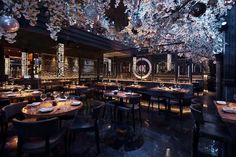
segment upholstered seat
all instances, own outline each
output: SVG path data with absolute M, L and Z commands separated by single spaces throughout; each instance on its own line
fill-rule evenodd
M 141 95 L 139 95 L 129 98 L 129 102 L 127 103 L 125 103 L 117 107 L 117 111 L 121 111 L 128 112 L 127 115 L 127 119 L 130 112 L 132 115 L 132 123 L 134 131 L 135 131 L 135 111 L 138 111 L 139 113 L 139 117 L 140 123 L 142 126 L 141 110 L 141 102 L 140 104 L 141 99 Z
M 230 134 L 228 131 L 225 126 L 216 124 L 217 123 L 210 123 L 205 121 L 203 115 L 202 109 L 202 105 L 198 104 L 192 104 L 190 107 L 193 117 L 195 123 L 193 129 L 193 144 L 192 148 L 193 148 L 192 152 L 192 156 L 195 157 L 197 156 L 198 152 L 198 142 L 200 137 L 202 137 L 210 139 L 215 140 L 222 143 L 222 144 L 227 145 L 231 144 L 232 140 L 231 136 L 230 138 Z M 220 153 L 222 153 L 221 151 Z
M 22 152 L 26 153 L 30 153 L 45 152 L 46 156 L 50 156 L 50 149 L 54 148 L 64 136 L 65 132 L 65 129 L 60 128 L 59 125 L 59 119 L 57 118 L 53 118 L 44 120 L 36 121 L 22 121 L 15 119 L 13 119 L 13 124 L 17 131 L 18 139 L 17 148 L 18 152 L 18 156 L 22 156 Z M 66 142 L 65 145 L 66 147 Z
M 77 116 L 73 121 L 70 127 L 69 128 L 70 130 L 74 130 L 87 129 L 92 129 L 94 126 L 94 119 L 90 116 Z
M 29 139 L 29 141 L 25 142 L 22 146 L 22 151 L 27 153 L 28 152 L 40 152 L 44 151 L 45 147 L 46 147 L 46 143 L 44 139 L 40 138 L 35 138 L 33 139 Z M 59 142 L 61 138 L 62 139 L 65 132 L 65 130 L 61 130 L 61 132 L 57 133 L 51 137 L 50 136 L 49 143 L 51 147 L 55 147 Z
M 84 131 L 94 131 L 96 138 L 97 150 L 98 154 L 100 152 L 99 139 L 99 134 L 98 123 L 99 117 L 101 110 L 104 106 L 105 103 L 100 101 L 94 100 L 92 103 L 92 111 L 93 111 L 91 116 L 79 116 L 75 117 L 74 121 L 72 123 L 69 128 L 69 144 L 71 144 L 72 137 L 72 133 L 74 133 Z

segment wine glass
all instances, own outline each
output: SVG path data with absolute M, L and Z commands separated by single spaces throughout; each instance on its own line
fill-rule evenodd
M 31 85 L 28 85 L 27 88 L 29 91 L 31 89 Z
M 69 95 L 68 91 L 67 93 L 66 91 L 64 94 L 65 99 L 68 99 Z
M 121 89 L 121 86 L 119 84 L 118 86 L 118 91 L 122 90 Z
M 236 94 L 234 94 L 233 98 L 236 102 Z
M 40 98 L 43 102 L 47 99 L 47 95 L 46 94 L 42 94 L 41 93 Z
M 53 91 L 53 93 L 54 101 L 58 96 L 58 92 L 57 91 Z
M 21 95 L 22 87 L 19 87 L 18 90 Z
M 124 85 L 123 87 L 123 91 L 125 91 L 126 87 Z

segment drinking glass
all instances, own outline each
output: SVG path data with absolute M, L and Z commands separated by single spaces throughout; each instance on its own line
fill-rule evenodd
M 121 86 L 119 85 L 118 87 L 118 91 L 120 91 L 121 90 Z
M 28 85 L 27 88 L 29 91 L 31 89 L 31 85 Z
M 22 87 L 19 87 L 18 90 L 20 94 L 22 90 Z
M 43 102 L 47 99 L 47 95 L 46 94 L 42 94 L 41 93 L 40 98 Z
M 123 91 L 125 91 L 126 87 L 124 85 L 123 87 Z
M 69 94 L 70 93 L 66 92 L 65 91 L 64 96 L 67 100 L 69 98 Z
M 58 93 L 59 92 L 55 91 L 53 93 L 54 100 L 58 97 Z
M 236 102 L 236 94 L 234 94 L 233 98 Z

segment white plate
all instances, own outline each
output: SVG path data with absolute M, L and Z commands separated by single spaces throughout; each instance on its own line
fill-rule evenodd
M 57 98 L 57 101 L 66 101 L 68 99 L 62 98 Z
M 133 93 L 131 92 L 125 92 L 126 95 L 131 95 Z
M 78 101 L 79 102 L 73 102 L 72 101 L 71 106 L 78 106 L 82 103 Z
M 236 113 L 236 110 L 232 108 L 228 107 L 224 107 L 221 109 L 225 112 L 230 113 Z
M 46 108 L 43 108 L 39 109 L 39 112 L 45 113 L 50 112 L 54 110 L 54 107 L 50 107 Z
M 216 103 L 222 105 L 226 105 L 226 101 L 216 101 Z
M 15 97 L 17 95 L 15 94 L 8 94 L 5 96 L 10 97 Z
M 41 102 L 33 102 L 32 104 L 28 104 L 27 106 L 32 107 L 37 106 L 41 104 Z
M 27 92 L 33 92 L 33 90 L 29 89 L 23 91 Z
M 34 91 L 31 93 L 35 94 L 42 93 L 39 91 Z

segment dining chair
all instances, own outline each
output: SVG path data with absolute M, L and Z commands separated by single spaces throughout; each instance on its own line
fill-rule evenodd
M 171 113 L 171 106 L 178 106 L 179 108 L 180 119 L 184 118 L 183 117 L 183 111 L 184 107 L 189 107 L 191 105 L 191 101 L 192 97 L 185 97 L 185 94 L 181 93 L 170 93 L 168 97 L 169 98 L 168 103 L 168 109 Z
M 3 114 L 2 108 L 10 104 L 10 100 L 8 99 L 4 99 L 0 100 L 0 137 L 1 139 L 4 131 L 4 122 L 3 117 L 4 119 Z
M 124 104 L 117 107 L 117 111 L 120 111 L 127 112 L 127 118 L 129 118 L 129 113 L 131 113 L 132 117 L 132 124 L 134 132 L 135 130 L 135 112 L 138 111 L 139 113 L 139 120 L 142 127 L 141 107 L 141 96 L 142 95 L 138 94 L 137 95 L 130 97 L 128 103 L 124 103 Z
M 13 103 L 2 108 L 2 124 L 3 122 L 2 127 L 3 143 L 1 147 L 1 151 L 2 153 L 5 147 L 6 142 L 8 134 L 8 129 L 11 123 L 13 118 L 24 119 L 24 117 L 21 112 L 22 108 L 26 106 L 28 102 L 26 100 L 25 102 Z
M 149 95 L 148 112 L 149 110 L 150 112 L 150 108 L 152 104 L 152 111 L 154 111 L 154 107 L 153 109 L 154 103 L 157 103 L 158 107 L 158 111 L 160 112 L 160 104 L 164 104 L 165 105 L 165 109 L 167 109 L 166 97 L 162 96 L 160 92 L 160 94 L 158 93 L 159 94 L 155 93 L 156 94 L 153 93 Z
M 104 106 L 104 102 L 96 100 L 95 99 L 92 103 L 92 114 L 91 116 L 85 115 L 79 115 L 76 117 L 75 118 L 71 125 L 70 127 L 69 125 L 69 149 L 72 142 L 72 136 L 76 134 L 76 132 L 83 132 L 92 131 L 95 133 L 97 149 L 97 153 L 101 152 L 100 151 L 99 136 L 99 131 L 98 124 L 101 112 Z M 75 140 L 75 135 L 74 138 Z
M 198 104 L 192 104 L 190 107 L 191 111 L 194 121 L 193 131 L 192 142 L 192 157 L 197 157 L 198 151 L 198 146 L 199 140 L 201 137 L 217 141 L 221 143 L 224 147 L 225 149 L 218 152 L 224 154 L 224 157 L 227 157 L 227 146 L 228 146 L 232 143 L 232 139 L 228 131 L 224 126 L 212 123 L 206 122 L 204 119 L 202 110 L 202 106 Z M 220 156 L 220 155 L 221 154 L 217 155 Z M 220 146 L 219 149 L 220 151 Z
M 54 118 L 36 121 L 22 121 L 17 119 L 13 119 L 13 125 L 15 128 L 17 132 L 18 138 L 17 147 L 17 151 L 18 157 L 21 157 L 23 153 L 33 154 L 36 153 L 41 152 L 45 152 L 46 156 L 49 157 L 50 155 L 50 150 L 56 147 L 60 142 L 64 138 L 65 139 L 65 130 L 60 128 L 59 125 L 59 119 L 55 117 Z M 67 145 L 65 140 L 65 151 Z

